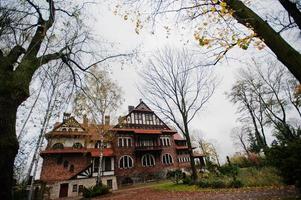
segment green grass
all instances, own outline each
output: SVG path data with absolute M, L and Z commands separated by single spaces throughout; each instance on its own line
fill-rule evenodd
M 278 186 L 283 185 L 281 177 L 278 175 L 276 169 L 275 169 L 271 167 L 264 167 L 259 169 L 253 168 L 241 168 L 239 171 L 238 178 L 244 185 L 245 186 L 252 187 L 271 186 Z
M 260 169 L 252 168 L 242 168 L 239 170 L 238 179 L 243 183 L 244 187 L 256 187 L 275 186 L 279 186 L 283 185 L 282 180 L 277 174 L 277 172 L 274 168 L 268 167 L 258 168 Z M 191 185 L 177 184 L 170 182 L 162 182 L 164 183 L 155 184 L 155 185 L 151 187 L 157 190 L 172 191 L 211 191 L 213 190 L 209 188 L 203 189 L 195 185 Z M 210 181 L 219 179 L 227 183 L 231 182 L 233 178 L 226 176 L 216 176 L 211 174 L 207 174 L 202 178 L 206 178 L 206 180 Z
M 171 182 L 167 182 L 165 183 L 161 183 L 153 186 L 153 188 L 157 190 L 172 191 L 198 191 L 201 189 L 198 186 L 194 185 L 174 184 L 176 183 Z

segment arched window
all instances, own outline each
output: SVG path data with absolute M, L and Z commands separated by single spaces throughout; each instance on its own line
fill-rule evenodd
M 83 147 L 81 143 L 78 142 L 73 144 L 73 148 L 79 149 Z
M 67 131 L 67 129 L 65 128 L 60 129 L 63 131 Z
M 171 155 L 169 154 L 164 154 L 162 158 L 163 162 L 163 164 L 169 165 L 173 163 L 173 160 Z
M 52 147 L 52 149 L 64 149 L 64 145 L 61 143 L 55 143 Z
M 147 167 L 156 165 L 155 164 L 155 159 L 153 155 L 151 154 L 146 154 L 142 156 L 142 166 Z
M 74 165 L 72 165 L 74 164 L 70 165 L 69 171 L 72 172 L 74 172 Z
M 95 144 L 95 148 L 100 148 L 101 146 L 101 141 L 97 141 Z
M 64 168 L 67 168 L 69 164 L 69 163 L 66 159 L 63 163 Z
M 125 169 L 130 168 L 134 167 L 133 166 L 133 160 L 130 156 L 126 155 L 124 156 L 122 156 L 119 161 L 119 168 Z

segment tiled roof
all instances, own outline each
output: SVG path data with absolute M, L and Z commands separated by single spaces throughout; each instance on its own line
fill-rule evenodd
M 66 147 L 68 148 L 60 149 L 48 149 L 41 152 L 41 156 L 45 155 L 46 154 L 62 154 L 66 153 L 70 154 L 70 153 L 74 154 L 79 153 L 83 154 L 86 153 L 91 153 L 91 156 L 94 157 L 98 157 L 100 153 L 99 149 L 95 148 L 83 148 L 77 149 L 70 147 Z M 108 157 L 113 156 L 113 150 L 110 148 L 104 148 L 103 151 L 103 155 L 104 157 Z
M 173 135 L 174 140 L 187 140 L 185 139 L 178 133 L 177 133 Z
M 166 133 L 166 134 L 170 133 L 174 133 L 177 131 L 172 130 L 156 129 L 142 129 L 126 128 L 113 128 L 109 130 L 113 131 L 117 131 L 132 132 L 136 134 L 162 134 Z

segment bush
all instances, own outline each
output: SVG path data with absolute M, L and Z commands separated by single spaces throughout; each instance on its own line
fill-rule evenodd
M 300 138 L 293 141 L 287 142 L 286 144 L 278 145 L 273 145 L 268 151 L 267 149 L 266 155 L 267 159 L 271 165 L 278 169 L 286 184 L 295 184 L 300 190 L 301 186 L 301 161 L 300 157 L 301 153 L 301 140 Z
M 200 180 L 197 184 L 199 187 L 204 188 L 209 188 L 210 186 L 210 185 L 209 181 L 205 180 Z
M 236 177 L 238 175 L 239 167 L 235 165 L 232 165 L 226 164 L 224 165 L 220 167 L 219 166 L 219 170 L 221 174 L 233 177 Z
M 213 188 L 226 188 L 227 186 L 225 182 L 221 180 L 214 180 L 210 183 L 210 187 Z
M 192 185 L 193 183 L 193 182 L 191 178 L 192 177 L 186 176 L 187 177 L 183 178 L 182 182 L 184 183 L 182 184 Z
M 230 182 L 229 187 L 234 188 L 238 188 L 243 187 L 243 183 L 239 180 L 234 180 Z
M 186 177 L 186 174 L 184 173 L 180 170 L 171 170 L 173 171 L 168 171 L 166 175 L 167 179 L 169 179 L 176 183 L 177 184 Z
M 96 185 L 92 187 L 87 188 L 85 187 L 84 186 L 83 192 L 83 196 L 86 198 L 90 198 L 106 194 L 110 193 L 109 192 L 109 191 L 108 187 L 105 186 L 101 184 L 100 185 Z

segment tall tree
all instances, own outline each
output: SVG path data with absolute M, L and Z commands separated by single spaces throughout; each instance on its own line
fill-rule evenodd
M 29 96 L 29 88 L 32 77 L 39 67 L 47 63 L 51 63 L 55 60 L 58 60 L 64 64 L 74 76 L 74 83 L 77 84 L 78 72 L 85 71 L 96 63 L 102 62 L 120 55 L 94 55 L 98 60 L 91 64 L 85 63 L 81 56 L 88 56 L 92 54 L 91 47 L 87 45 L 92 39 L 87 27 L 84 24 L 85 15 L 83 11 L 88 2 L 61 1 L 55 2 L 52 0 L 41 1 L 26 0 L 21 2 L 13 0 L 11 1 L 1 1 L 0 6 L 0 93 L 0 171 L 5 172 L 0 174 L 0 199 L 12 200 L 13 168 L 14 160 L 18 150 L 18 143 L 15 130 L 17 109 Z
M 234 103 L 240 104 L 247 110 L 251 110 L 248 112 L 250 117 L 255 119 L 253 123 L 254 127 L 259 124 L 261 124 L 262 130 L 268 125 L 272 125 L 275 130 L 275 134 L 279 141 L 290 141 L 295 139 L 298 137 L 296 129 L 300 127 L 293 127 L 287 116 L 294 111 L 298 119 L 300 122 L 300 112 L 299 95 L 294 95 L 295 91 L 295 87 L 291 84 L 295 84 L 297 80 L 282 66 L 275 62 L 266 62 L 264 69 L 263 64 L 254 61 L 252 65 L 241 71 L 239 80 L 235 84 L 230 95 Z M 261 121 L 253 115 L 259 112 L 262 114 Z M 255 140 L 261 145 L 260 137 L 259 139 L 255 133 Z M 255 107 L 247 108 L 251 105 L 256 105 Z M 243 114 L 243 108 L 238 111 Z M 236 88 L 241 88 L 238 93 Z M 255 101 L 255 104 L 250 104 Z
M 291 45 L 288 42 L 281 34 L 286 31 L 294 28 L 296 24 L 300 31 L 300 1 L 279 0 L 279 5 L 275 5 L 275 1 L 270 1 L 271 6 L 283 6 L 282 11 L 287 13 L 281 21 L 275 27 L 274 21 L 267 20 L 268 16 L 261 17 L 257 12 L 260 10 L 253 9 L 254 4 L 259 4 L 255 1 L 229 0 L 179 0 L 168 0 L 164 1 L 160 0 L 133 0 L 125 2 L 127 13 L 138 13 L 136 12 L 130 12 L 127 10 L 140 9 L 137 16 L 141 18 L 141 13 L 148 13 L 147 21 L 152 20 L 154 24 L 158 17 L 162 15 L 184 20 L 185 24 L 189 24 L 189 27 L 195 27 L 194 32 L 195 39 L 199 42 L 200 46 L 212 47 L 210 52 L 215 58 L 211 64 L 216 64 L 219 60 L 225 56 L 228 51 L 237 46 L 243 49 L 247 49 L 251 42 L 259 49 L 263 48 L 262 42 L 270 48 L 278 58 L 300 82 L 301 80 L 301 55 L 299 51 Z M 137 28 L 141 27 L 142 20 L 138 19 L 136 24 Z M 117 6 L 117 11 L 123 12 L 120 6 Z M 126 7 L 131 1 L 131 8 Z M 169 31 L 171 27 L 164 27 Z M 141 6 L 142 2 L 146 7 Z M 278 16 L 274 16 L 276 19 Z
M 165 48 L 165 49 L 153 55 L 153 56 L 150 60 L 148 65 L 142 73 L 143 81 L 144 81 L 143 85 L 140 89 L 141 93 L 150 104 L 164 116 L 175 124 L 175 125 L 186 138 L 189 150 L 191 168 L 192 170 L 192 177 L 195 182 L 197 179 L 197 173 L 196 171 L 191 142 L 189 125 L 196 115 L 213 94 L 215 87 L 215 83 L 212 74 L 204 68 L 196 67 L 197 61 L 194 56 L 193 56 L 183 49 L 181 51 L 169 48 Z
M 86 74 L 85 78 L 85 82 L 81 88 L 76 92 L 73 104 L 75 113 L 80 116 L 81 115 L 86 115 L 90 118 L 104 125 L 105 115 L 110 115 L 120 107 L 123 101 L 121 88 L 115 83 L 109 75 L 109 71 L 105 69 L 97 69 L 96 66 L 89 70 L 89 74 Z
M 235 145 L 236 145 L 243 149 L 248 157 L 250 156 L 250 153 L 248 141 L 248 136 L 247 132 L 246 132 L 244 127 L 236 127 L 232 129 L 231 133 L 231 137 Z

